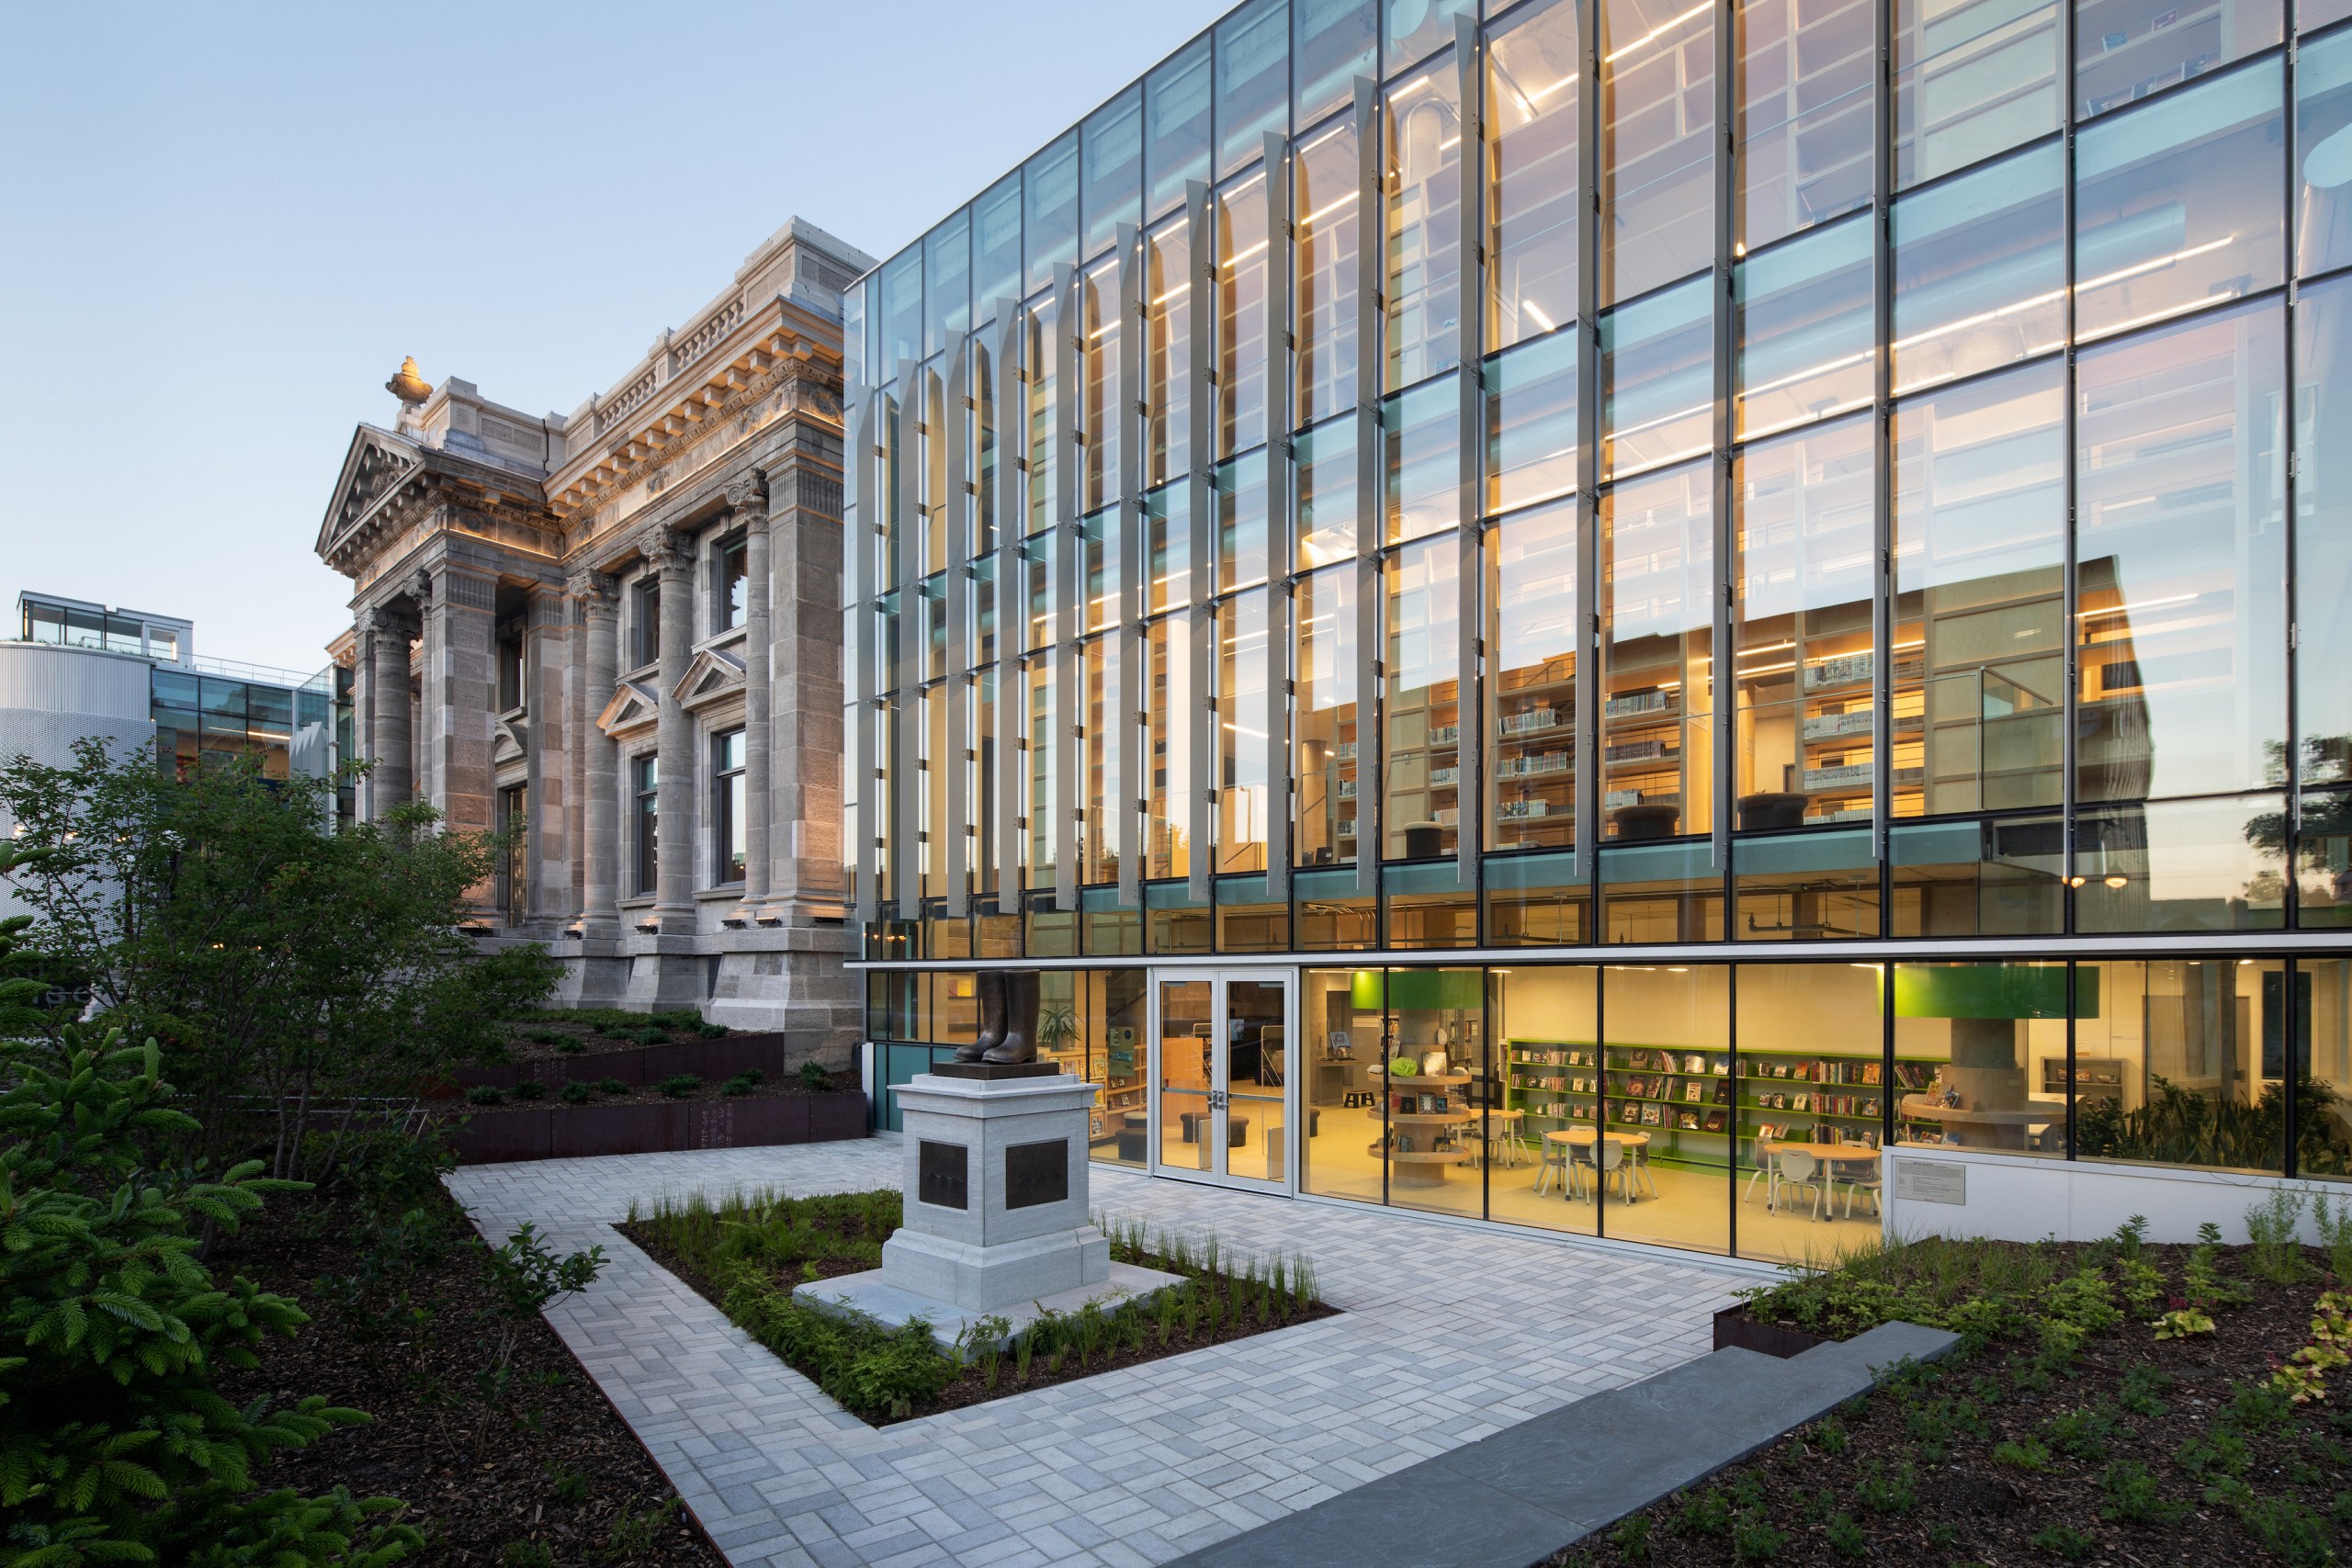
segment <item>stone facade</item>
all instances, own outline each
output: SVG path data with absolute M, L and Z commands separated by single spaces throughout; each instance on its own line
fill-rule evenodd
M 842 474 L 841 291 L 871 259 L 797 219 L 771 236 L 685 328 L 665 333 L 614 388 L 566 415 L 533 416 L 493 402 L 455 378 L 430 388 L 408 366 L 387 385 L 399 403 L 393 428 L 358 427 L 322 527 L 318 554 L 355 581 L 355 628 L 335 649 L 356 671 L 356 748 L 369 766 L 359 813 L 372 820 L 412 797 L 428 801 L 458 830 L 521 823 L 506 872 L 478 892 L 478 914 L 499 940 L 539 940 L 565 964 L 562 1002 L 650 1009 L 697 1007 L 717 1021 L 800 1034 L 808 1052 L 844 1062 L 861 1027 L 862 993 L 842 962 L 847 951 L 842 852 L 842 689 L 838 603 Z

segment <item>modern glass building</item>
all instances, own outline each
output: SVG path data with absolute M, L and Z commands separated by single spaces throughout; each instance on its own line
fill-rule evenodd
M 1250 0 L 866 276 L 848 296 L 852 492 L 844 572 L 848 812 L 877 1099 L 974 1029 L 971 971 L 1017 962 L 1046 970 L 1047 1045 L 1102 1086 L 1094 1155 L 1173 1175 L 1776 1258 L 1822 1245 L 1818 1205 L 1868 1213 L 1890 1144 L 2015 1157 L 2352 1179 L 2352 28 L 2347 0 L 1970 0 L 1790 6 L 1780 0 Z

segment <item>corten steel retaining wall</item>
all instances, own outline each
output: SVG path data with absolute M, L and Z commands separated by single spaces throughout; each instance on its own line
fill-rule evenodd
M 460 1165 L 710 1148 L 780 1145 L 866 1137 L 866 1100 L 863 1091 L 835 1091 L 669 1103 L 537 1107 L 478 1111 L 450 1131 Z
M 679 1074 L 694 1074 L 708 1081 L 722 1081 L 754 1067 L 775 1082 L 798 1072 L 799 1061 L 787 1061 L 786 1036 L 779 1032 L 739 1035 L 587 1053 L 526 1063 L 459 1069 L 449 1084 L 435 1087 L 437 1097 L 450 1097 L 481 1085 L 507 1090 L 526 1078 L 536 1078 L 554 1090 L 573 1080 L 593 1084 L 609 1077 L 637 1088 L 654 1084 Z

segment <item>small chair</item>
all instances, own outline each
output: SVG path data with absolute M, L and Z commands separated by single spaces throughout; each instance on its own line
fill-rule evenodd
M 1881 1197 L 1883 1182 L 1882 1167 L 1873 1159 L 1870 1161 L 1840 1161 L 1832 1166 L 1833 1182 L 1844 1184 L 1846 1190 L 1846 1218 L 1852 1218 L 1855 1194 L 1860 1192 L 1867 1196 L 1871 1215 L 1882 1214 Z M 1855 1174 L 1858 1169 L 1868 1174 Z
M 1494 1108 L 1488 1110 L 1485 1140 L 1490 1151 L 1498 1144 L 1500 1150 L 1499 1163 L 1515 1168 L 1520 1162 L 1519 1126 L 1525 1112 L 1516 1108 Z
M 1773 1157 L 1778 1145 L 1766 1140 L 1759 1139 L 1755 1142 L 1753 1153 L 1756 1163 L 1743 1198 L 1742 1202 L 1752 1200 L 1754 1186 L 1758 1179 L 1768 1179 L 1768 1209 L 1771 1208 L 1774 1191 Z
M 1542 1145 L 1539 1172 L 1534 1190 L 1538 1197 L 1546 1194 L 1555 1171 L 1559 1173 L 1565 1199 L 1575 1196 L 1575 1181 L 1573 1165 L 1575 1145 L 1546 1138 Z
M 1645 1142 L 1630 1145 L 1628 1148 L 1629 1158 L 1625 1179 L 1630 1189 L 1635 1181 L 1646 1186 L 1652 1198 L 1660 1197 L 1649 1163 L 1649 1145 Z
M 1780 1193 L 1792 1187 L 1809 1189 L 1814 1196 L 1814 1218 L 1820 1219 L 1825 1185 L 1821 1162 L 1812 1153 L 1792 1149 L 1776 1149 L 1774 1157 L 1773 1197 L 1768 1199 L 1768 1206 L 1772 1206 Z

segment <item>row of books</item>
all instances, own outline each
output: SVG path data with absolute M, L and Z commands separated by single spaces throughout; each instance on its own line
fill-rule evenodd
M 1651 1072 L 1680 1076 L 1728 1076 L 1730 1056 L 1709 1053 L 1678 1053 L 1660 1048 L 1615 1048 L 1619 1060 L 1604 1063 L 1599 1048 L 1513 1046 L 1513 1063 L 1524 1066 L 1607 1067 L 1615 1071 Z M 1743 1060 L 1740 1077 L 1863 1087 L 1880 1086 L 1884 1080 L 1882 1062 L 1848 1058 L 1801 1059 L 1749 1055 Z M 1931 1064 L 1899 1062 L 1894 1065 L 1894 1083 L 1904 1089 L 1924 1089 L 1936 1071 Z

